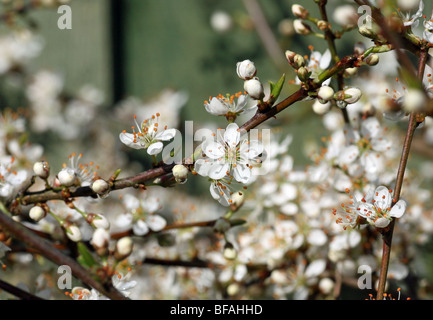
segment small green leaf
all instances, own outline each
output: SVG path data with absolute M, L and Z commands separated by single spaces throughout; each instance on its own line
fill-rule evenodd
M 246 223 L 246 221 L 242 219 L 233 219 L 229 221 L 231 222 L 230 223 L 232 227 L 242 225 Z
M 82 265 L 86 267 L 91 267 L 95 265 L 96 265 L 96 261 L 94 260 L 93 256 L 86 246 L 83 243 L 79 242 L 77 246 L 79 254 L 77 261 Z
M 283 74 L 276 84 L 270 82 L 271 86 L 271 100 L 272 98 L 275 102 L 278 98 L 280 94 L 285 81 L 285 74 Z

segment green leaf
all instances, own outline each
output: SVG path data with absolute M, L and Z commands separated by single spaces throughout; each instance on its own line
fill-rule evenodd
M 86 267 L 91 267 L 97 264 L 93 257 L 92 253 L 88 250 L 88 249 L 83 243 L 79 242 L 77 246 L 79 254 L 77 261 L 82 265 Z
M 246 221 L 242 219 L 233 219 L 229 221 L 231 222 L 230 223 L 232 227 L 242 225 L 246 223 Z
M 269 80 L 271 92 L 271 96 L 272 102 L 276 101 L 278 98 L 280 94 L 285 81 L 285 74 L 283 74 L 276 84 L 272 82 L 270 81 Z

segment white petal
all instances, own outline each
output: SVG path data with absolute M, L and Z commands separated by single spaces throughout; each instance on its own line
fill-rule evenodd
M 225 104 L 223 104 L 220 100 L 216 98 L 212 98 L 208 104 L 205 104 L 205 107 L 208 112 L 214 115 L 224 115 L 228 110 Z
M 223 178 L 227 175 L 227 171 L 229 171 L 229 167 L 230 168 L 228 163 L 213 163 L 210 168 L 209 171 L 209 176 L 211 179 L 218 180 Z
M 133 226 L 132 228 L 135 235 L 140 236 L 142 236 L 148 233 L 149 231 L 148 225 L 142 220 L 138 220 Z
M 342 149 L 338 159 L 338 163 L 343 165 L 346 164 L 353 163 L 351 162 L 355 161 L 359 154 L 359 150 L 357 146 L 353 145 L 351 145 Z
M 399 200 L 392 208 L 390 212 L 390 216 L 396 218 L 401 218 L 404 214 L 406 210 L 407 205 L 406 201 L 402 200 Z
M 199 175 L 204 176 L 208 176 L 210 167 L 211 167 L 211 161 L 209 160 L 203 159 L 199 159 L 195 161 L 194 165 L 194 169 Z
M 152 231 L 158 232 L 165 228 L 166 224 L 167 224 L 166 220 L 162 217 L 158 215 L 151 215 L 146 219 L 146 223 Z
M 210 141 L 212 142 L 207 142 L 203 149 L 205 154 L 210 158 L 213 159 L 218 159 L 224 156 L 225 154 L 225 150 L 223 145 L 218 142 Z
M 379 134 L 381 127 L 380 129 L 380 124 L 376 117 L 370 117 L 363 121 L 362 120 L 361 129 L 361 133 L 364 138 L 366 138 L 370 139 L 375 137 Z
M 130 133 L 123 133 L 123 132 L 119 134 L 119 137 L 122 143 L 123 143 L 127 146 L 136 149 L 142 149 L 143 147 L 139 142 L 140 141 L 136 140 L 137 142 L 134 142 L 134 135 Z
M 320 69 L 324 70 L 325 69 L 329 66 L 330 63 L 332 58 L 331 53 L 329 49 L 327 49 L 322 56 L 320 60 L 320 64 L 319 65 Z
M 228 125 L 224 133 L 224 140 L 228 145 L 231 148 L 235 146 L 239 143 L 240 137 L 240 133 L 238 125 L 236 123 L 232 123 Z
M 316 277 L 323 273 L 325 271 L 326 267 L 326 261 L 323 259 L 318 259 L 320 260 L 315 260 L 308 265 L 305 271 L 305 277 L 309 278 Z
M 373 199 L 375 208 L 379 208 L 383 211 L 386 210 L 391 207 L 392 200 L 392 196 L 389 190 L 389 189 L 384 186 L 380 186 L 376 188 L 375 193 Z
M 173 138 L 176 134 L 176 129 L 172 128 L 159 132 L 155 137 L 155 139 L 165 141 L 167 141 Z
M 384 228 L 388 226 L 390 222 L 390 220 L 386 218 L 378 218 L 374 223 L 375 226 L 379 228 Z
M 157 142 L 155 142 L 148 146 L 147 151 L 148 154 L 150 155 L 154 155 L 158 154 L 162 151 L 163 147 L 163 143 L 159 141 Z
M 237 164 L 235 168 L 234 166 L 233 174 L 234 178 L 239 182 L 243 183 L 247 183 L 251 176 L 251 169 L 245 165 L 241 164 Z

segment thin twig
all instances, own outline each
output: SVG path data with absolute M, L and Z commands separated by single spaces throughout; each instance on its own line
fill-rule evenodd
M 22 300 L 45 300 L 41 298 L 21 289 L 6 282 L 0 279 L 0 289 L 1 289 L 21 299 Z
M 279 70 L 284 70 L 287 66 L 287 62 L 284 56 L 284 53 L 277 41 L 267 21 L 259 4 L 256 0 L 243 0 L 244 5 L 249 14 L 259 36 L 265 48 L 272 60 Z
M 416 113 L 412 112 L 409 118 L 409 122 L 404 142 L 399 166 L 393 195 L 393 205 L 399 200 L 403 183 L 405 171 L 407 164 L 412 141 L 417 124 L 416 117 Z M 388 228 L 383 234 L 383 246 L 382 250 L 383 252 L 380 270 L 379 282 L 377 294 L 377 299 L 380 300 L 383 298 L 387 276 L 391 251 L 393 232 L 395 225 L 395 219 L 393 219 Z M 422 81 L 425 66 L 428 56 L 427 50 L 421 50 L 418 71 L 418 78 Z

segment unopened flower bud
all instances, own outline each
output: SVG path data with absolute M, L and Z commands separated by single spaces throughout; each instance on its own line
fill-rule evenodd
M 316 100 L 313 104 L 312 109 L 313 107 L 313 111 L 317 114 L 322 115 L 329 111 L 331 107 L 331 103 L 329 101 L 324 103 L 322 103 L 318 100 Z
M 223 254 L 226 259 L 230 260 L 234 260 L 236 258 L 237 254 L 236 250 L 235 249 L 231 243 L 226 243 L 225 247 L 224 248 Z
M 240 288 L 238 284 L 236 283 L 231 283 L 227 288 L 227 294 L 230 296 L 236 295 L 240 290 Z
M 334 281 L 329 278 L 324 278 L 322 279 L 321 279 L 318 285 L 320 291 L 324 294 L 330 294 L 334 288 Z
M 295 68 L 299 68 L 305 66 L 305 60 L 303 56 L 299 54 L 296 54 L 293 59 L 293 61 Z
M 302 67 L 298 69 L 297 75 L 300 81 L 304 82 L 308 80 L 310 75 L 309 70 L 304 67 Z
M 178 164 L 173 167 L 172 172 L 175 179 L 178 183 L 182 183 L 186 182 L 189 171 L 184 165 L 182 165 Z
M 299 19 L 295 19 L 293 23 L 294 28 L 296 33 L 303 35 L 308 35 L 311 31 L 311 30 L 310 26 L 305 23 L 301 20 Z
M 321 101 L 326 102 L 332 99 L 334 95 L 334 91 L 331 87 L 324 85 L 326 86 L 322 86 L 318 91 L 318 97 Z
M 109 229 L 110 228 L 110 224 L 108 220 L 105 216 L 98 214 L 93 213 L 89 213 L 86 217 L 86 221 L 94 227 L 97 228 Z
M 244 89 L 252 99 L 260 100 L 263 99 L 264 95 L 264 90 L 263 86 L 257 77 L 254 78 L 249 80 L 244 81 Z
M 230 201 L 230 206 L 232 211 L 237 211 L 243 204 L 245 200 L 245 198 L 244 193 L 240 192 L 236 192 L 232 194 Z
M 293 4 L 291 8 L 293 15 L 297 17 L 298 18 L 305 19 L 309 16 L 309 12 L 302 6 L 298 4 Z
M 33 168 L 33 170 L 35 174 L 36 175 L 43 179 L 47 179 L 49 175 L 50 171 L 50 168 L 48 163 L 44 161 L 42 161 L 34 163 Z
M 378 64 L 379 60 L 379 55 L 377 54 L 372 54 L 370 55 L 365 59 L 365 63 L 369 65 L 369 66 L 373 66 Z
M 133 247 L 133 242 L 131 238 L 129 237 L 123 237 L 117 241 L 116 246 L 115 256 L 117 260 L 121 260 L 125 258 L 131 254 Z
M 253 62 L 249 60 L 245 60 L 237 63 L 236 69 L 238 77 L 242 79 L 243 80 L 247 80 L 251 79 L 256 75 L 257 71 L 257 70 Z
M 109 186 L 108 182 L 102 179 L 97 179 L 92 183 L 91 188 L 94 192 L 100 195 L 102 195 L 106 193 L 110 190 L 110 186 Z
M 328 22 L 327 22 L 323 20 L 318 20 L 316 24 L 319 29 L 323 31 L 325 31 L 329 29 L 329 25 Z
M 72 224 L 65 224 L 63 225 L 65 228 L 67 237 L 68 237 L 71 241 L 78 242 L 82 240 L 82 234 L 80 230 L 76 225 Z
M 373 39 L 377 38 L 377 34 L 372 30 L 364 25 L 358 29 L 358 30 L 360 34 L 368 38 Z
M 102 228 L 97 228 L 94 232 L 92 238 L 91 243 L 96 250 L 99 255 L 104 255 L 107 251 L 108 243 L 109 245 L 110 236 L 109 232 L 106 229 Z
M 61 185 L 68 187 L 73 185 L 76 179 L 76 175 L 73 169 L 67 167 L 65 168 L 64 168 L 59 172 L 57 176 L 59 181 Z
M 294 58 L 296 54 L 295 52 L 288 50 L 286 50 L 285 53 L 286 58 L 291 65 L 294 61 Z
M 31 219 L 37 222 L 44 218 L 46 215 L 46 211 L 41 206 L 35 205 L 37 206 L 32 207 L 29 212 L 29 215 Z
M 426 97 L 425 93 L 418 89 L 415 89 L 409 88 L 406 93 L 403 100 L 403 109 L 408 112 L 412 112 L 421 110 L 425 104 L 426 102 Z
M 348 78 L 354 75 L 358 72 L 358 68 L 354 67 L 350 68 L 346 68 L 344 71 L 344 77 Z
M 344 89 L 344 98 L 343 100 L 348 104 L 352 104 L 357 102 L 360 98 L 362 94 L 361 90 L 357 88 L 353 87 L 346 89 Z

